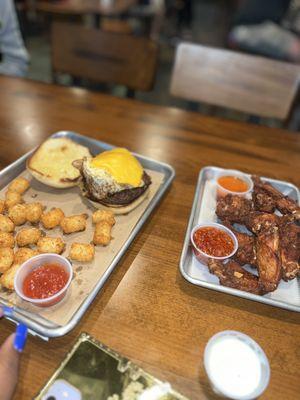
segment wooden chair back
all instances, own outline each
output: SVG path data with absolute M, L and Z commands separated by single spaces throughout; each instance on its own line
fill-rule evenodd
M 118 33 L 104 32 L 100 30 L 85 28 L 80 25 L 58 22 L 54 22 L 52 28 L 52 64 L 53 72 L 68 73 L 74 77 L 89 79 L 98 83 L 106 83 L 123 85 L 132 90 L 148 91 L 152 89 L 154 82 L 157 67 L 158 47 L 155 43 L 146 38 L 139 38 Z
M 171 94 L 190 101 L 201 102 L 237 110 L 254 116 L 276 118 L 284 121 L 288 116 L 297 93 L 300 74 L 300 66 L 284 62 L 276 61 L 261 57 L 243 54 L 227 50 L 211 48 L 198 45 L 184 43 L 178 45 L 171 83 Z

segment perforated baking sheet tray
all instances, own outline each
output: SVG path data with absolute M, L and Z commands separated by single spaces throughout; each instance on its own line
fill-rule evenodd
M 299 277 L 293 280 L 288 282 L 281 281 L 278 287 L 275 291 L 262 296 L 257 295 L 231 288 L 220 285 L 219 280 L 215 275 L 209 273 L 208 268 L 197 260 L 194 256 L 190 243 L 190 236 L 192 228 L 200 222 L 217 222 L 218 219 L 215 213 L 216 205 L 216 187 L 215 180 L 218 174 L 224 170 L 220 168 L 212 166 L 207 166 L 200 171 L 196 188 L 194 200 L 186 233 L 180 261 L 180 271 L 184 278 L 193 284 L 247 299 L 256 301 L 292 311 L 300 312 L 300 282 Z M 298 188 L 293 184 L 286 182 L 262 177 L 262 179 L 269 182 L 284 194 L 289 196 L 300 203 L 300 196 Z
M 81 279 L 76 279 L 72 284 L 70 296 L 65 298 L 61 303 L 48 309 L 39 309 L 25 302 L 21 303 L 13 293 L 11 297 L 0 291 L 0 304 L 11 305 L 15 306 L 14 314 L 10 319 L 14 322 L 22 321 L 28 326 L 31 332 L 45 338 L 63 336 L 75 327 L 118 263 L 164 194 L 174 178 L 175 172 L 171 166 L 140 155 L 135 154 L 145 169 L 152 175 L 153 183 L 149 196 L 139 207 L 127 216 L 121 216 L 113 229 L 116 229 L 113 242 L 104 249 L 96 249 L 95 261 L 97 261 L 97 252 L 99 252 L 99 260 L 92 265 L 74 269 L 77 275 L 82 274 Z M 82 207 L 84 207 L 79 191 L 75 189 L 60 189 L 59 200 L 62 208 L 68 215 L 83 212 Z M 93 155 L 115 147 L 109 144 L 86 137 L 73 132 L 61 131 L 51 137 L 66 137 L 89 148 Z M 0 190 L 4 189 L 7 184 L 26 170 L 26 161 L 34 151 L 34 149 L 0 172 Z M 35 192 L 36 199 L 46 205 L 51 205 L 52 198 L 57 199 L 58 195 L 53 192 L 58 190 L 49 188 L 35 181 L 32 188 Z M 84 274 L 89 267 L 92 279 L 89 279 L 89 286 L 83 283 Z M 84 233 L 75 234 L 74 240 L 82 239 Z M 107 263 L 103 265 L 106 256 L 104 252 L 110 252 Z M 64 238 L 67 242 L 67 248 L 69 238 Z M 73 306 L 78 301 L 78 307 Z M 87 230 L 93 228 L 88 225 Z M 97 278 L 95 283 L 94 272 Z M 83 297 L 78 300 L 78 295 Z M 75 286 L 81 284 L 80 288 Z M 90 208 L 89 213 L 93 212 Z M 49 232 L 50 236 L 54 234 Z

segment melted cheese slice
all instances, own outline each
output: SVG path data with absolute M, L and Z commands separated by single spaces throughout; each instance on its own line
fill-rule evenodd
M 112 150 L 101 153 L 97 156 L 91 161 L 91 165 L 93 168 L 102 169 L 108 173 L 115 179 L 117 183 L 122 184 L 127 184 L 136 187 L 140 186 L 142 182 L 143 170 L 142 166 L 136 158 L 126 149 L 121 148 L 117 148 Z

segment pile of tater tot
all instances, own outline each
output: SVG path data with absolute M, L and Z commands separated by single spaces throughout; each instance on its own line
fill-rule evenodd
M 46 230 L 51 230 L 59 226 L 64 235 L 86 230 L 88 214 L 65 216 L 64 212 L 59 208 L 53 208 L 47 211 L 45 206 L 39 202 L 25 203 L 23 195 L 30 187 L 29 181 L 23 177 L 19 177 L 12 181 L 7 190 L 4 200 L 0 200 L 0 283 L 5 289 L 14 290 L 14 277 L 19 267 L 27 260 L 32 257 L 42 253 L 52 253 L 61 254 L 65 251 L 66 244 L 62 237 L 58 236 L 56 237 L 48 236 L 40 226 Z M 90 262 L 94 259 L 95 253 L 95 245 L 106 246 L 109 244 L 112 238 L 111 233 L 112 228 L 115 223 L 114 215 L 111 211 L 101 210 L 96 210 L 92 216 L 92 221 L 95 227 L 93 237 L 91 243 L 82 243 L 76 242 L 72 243 L 68 257 L 73 261 L 84 262 Z M 23 225 L 28 224 L 16 233 L 15 228 Z

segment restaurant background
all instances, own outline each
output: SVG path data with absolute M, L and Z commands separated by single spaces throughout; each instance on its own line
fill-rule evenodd
M 297 65 L 300 59 L 299 18 L 300 1 L 278 0 L 273 1 L 243 0 L 139 0 L 130 2 L 118 13 L 103 13 L 95 17 L 95 10 L 80 8 L 80 4 L 100 5 L 101 1 L 53 1 L 19 0 L 16 3 L 23 36 L 30 55 L 30 63 L 27 77 L 36 81 L 53 82 L 51 59 L 51 27 L 54 21 L 62 21 L 99 29 L 103 31 L 116 33 L 122 36 L 127 35 L 150 38 L 158 44 L 159 52 L 152 90 L 146 92 L 137 90 L 134 98 L 153 104 L 172 106 L 236 120 L 249 121 L 266 125 L 279 127 L 284 124 L 276 118 L 256 118 L 246 113 L 231 109 L 230 98 L 226 108 L 208 104 L 202 101 L 188 101 L 172 94 L 170 90 L 170 84 L 177 48 L 180 43 L 185 42 L 231 50 L 240 54 L 252 54 Z M 124 87 L 100 84 L 92 81 L 82 80 L 71 80 L 69 74 L 63 74 L 57 82 L 64 85 L 79 85 L 97 91 L 108 91 L 117 96 L 126 96 Z M 288 127 L 293 130 L 298 130 L 300 116 L 296 101 L 290 106 L 292 113 L 289 117 Z M 101 2 L 108 8 L 115 2 L 108 0 Z M 60 2 L 63 6 L 69 3 L 72 7 L 65 7 L 67 11 L 58 8 Z M 231 66 L 224 60 L 222 68 L 226 71 Z

